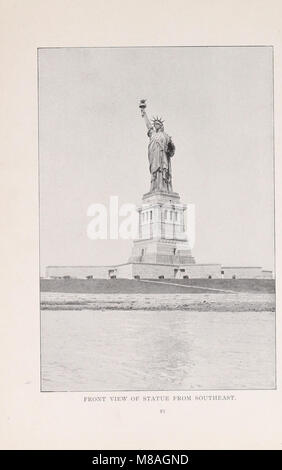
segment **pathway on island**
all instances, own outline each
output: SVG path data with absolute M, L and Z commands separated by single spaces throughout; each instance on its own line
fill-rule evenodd
M 159 284 L 172 285 L 187 288 L 191 289 L 191 288 L 203 290 L 218 291 L 216 292 L 231 293 L 238 294 L 238 291 L 234 291 L 230 290 L 215 288 L 203 287 L 185 284 L 171 283 L 173 282 L 158 281 L 152 280 L 138 279 L 139 282 L 143 282 Z

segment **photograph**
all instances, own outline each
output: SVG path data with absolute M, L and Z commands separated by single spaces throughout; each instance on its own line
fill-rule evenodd
M 274 149 L 273 46 L 235 46 L 57 47 L 37 48 L 40 291 L 40 392 L 173 391 L 276 390 L 276 346 Z

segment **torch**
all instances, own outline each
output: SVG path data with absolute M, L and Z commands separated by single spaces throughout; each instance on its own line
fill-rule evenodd
M 146 105 L 146 99 L 141 99 L 139 105 L 140 110 L 141 108 L 141 114 L 143 118 L 144 116 Z

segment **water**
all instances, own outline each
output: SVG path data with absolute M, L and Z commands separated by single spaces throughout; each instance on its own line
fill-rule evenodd
M 121 311 L 107 310 L 103 311 L 85 310 L 80 311 L 46 310 L 41 313 L 42 334 L 41 345 L 42 391 L 93 391 L 116 390 L 150 390 L 265 389 L 275 388 L 275 320 L 273 312 L 198 312 L 166 311 Z

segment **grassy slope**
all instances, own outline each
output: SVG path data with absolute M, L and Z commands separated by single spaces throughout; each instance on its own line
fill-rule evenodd
M 78 279 L 41 279 L 40 286 L 42 292 L 89 293 L 107 293 L 111 294 L 118 293 L 148 293 L 194 293 L 217 292 L 206 289 L 197 289 L 192 287 L 195 286 L 217 289 L 223 289 L 241 292 L 256 292 L 275 293 L 275 280 L 255 279 L 194 279 L 170 280 L 166 279 L 161 281 L 156 280 L 151 283 L 127 279 L 109 279 L 111 280 L 97 279 L 86 280 Z M 162 284 L 161 282 L 185 285 L 190 287 L 183 287 L 174 285 Z
M 168 282 L 180 284 L 184 285 L 223 289 L 241 292 L 250 292 L 275 293 L 275 280 L 271 279 L 182 279 L 178 280 L 172 279 L 174 280 L 165 280 Z M 156 282 L 160 282 L 158 279 Z

